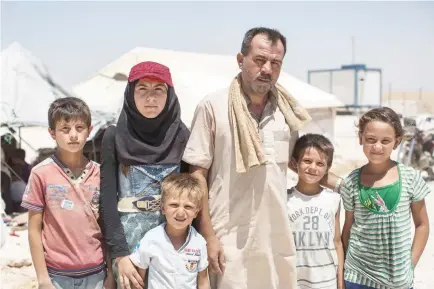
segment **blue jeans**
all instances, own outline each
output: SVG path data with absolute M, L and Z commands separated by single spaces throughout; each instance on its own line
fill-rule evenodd
M 50 275 L 51 280 L 56 289 L 104 289 L 104 282 L 106 275 L 106 271 L 102 270 L 101 272 L 84 277 L 80 278 L 76 278 L 64 276 L 55 275 L 51 274 Z
M 376 288 L 365 286 L 366 285 L 362 285 L 345 281 L 345 285 L 346 289 L 374 289 Z M 412 289 L 414 288 L 409 288 Z

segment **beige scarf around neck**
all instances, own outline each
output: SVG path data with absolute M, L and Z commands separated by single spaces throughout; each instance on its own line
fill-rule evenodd
M 241 87 L 241 78 L 239 73 L 233 80 L 229 89 L 229 120 L 233 135 L 235 147 L 236 169 L 237 173 L 244 173 L 253 168 L 265 164 L 265 157 L 263 152 L 260 138 L 256 122 L 253 118 L 247 106 L 247 102 Z M 298 104 L 294 97 L 280 85 L 276 83 L 269 93 L 269 97 L 274 99 L 278 107 L 284 116 L 287 123 L 291 131 L 299 130 L 312 119 L 306 110 Z

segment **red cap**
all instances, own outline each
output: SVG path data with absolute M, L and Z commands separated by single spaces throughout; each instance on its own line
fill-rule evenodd
M 151 78 L 158 79 L 170 86 L 174 87 L 173 86 L 171 75 L 169 68 L 159 63 L 148 61 L 139 63 L 132 67 L 128 79 L 129 83 L 139 79 L 146 78 Z

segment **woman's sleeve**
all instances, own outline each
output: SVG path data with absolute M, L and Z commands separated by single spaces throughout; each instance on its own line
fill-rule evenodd
M 103 228 L 103 233 L 110 253 L 112 258 L 130 255 L 124 231 L 120 219 L 117 207 L 118 197 L 117 193 L 118 183 L 118 163 L 116 158 L 115 139 L 116 128 L 113 126 L 109 126 L 106 130 L 103 137 L 101 148 L 102 158 L 101 156 L 100 202 L 100 210 Z

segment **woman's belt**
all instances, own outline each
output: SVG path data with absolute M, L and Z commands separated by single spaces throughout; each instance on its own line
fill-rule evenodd
M 151 196 L 146 196 L 139 198 L 134 197 L 130 197 L 120 198 L 118 202 L 118 212 L 139 212 L 148 211 L 153 212 L 161 210 L 161 195 L 153 195 Z

